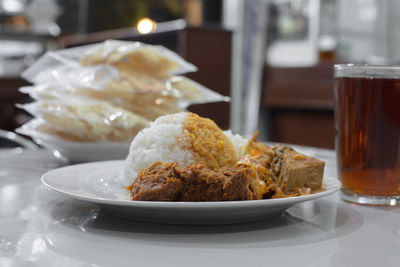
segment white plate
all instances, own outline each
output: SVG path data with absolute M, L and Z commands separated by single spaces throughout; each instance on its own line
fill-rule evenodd
M 34 141 L 40 145 L 44 147 L 53 151 L 57 151 L 63 155 L 67 158 L 72 162 L 77 163 L 99 161 L 109 160 L 124 159 L 127 157 L 129 150 L 130 143 L 124 143 L 110 142 L 100 143 L 78 142 L 74 142 L 61 140 L 45 139 L 38 137 L 33 137 Z
M 56 136 L 41 132 L 37 130 L 38 125 L 43 122 L 40 120 L 34 119 L 15 130 L 19 133 L 30 136 L 36 143 L 52 151 L 56 151 L 68 158 L 70 162 L 77 163 L 108 160 L 125 159 L 129 151 L 130 142 L 125 143 L 117 142 L 76 142 L 64 140 Z
M 209 202 L 180 202 L 134 201 L 129 200 L 122 185 L 114 181 L 123 165 L 123 161 L 105 161 L 103 162 L 89 163 L 69 166 L 50 171 L 42 176 L 42 182 L 46 187 L 76 199 L 87 201 L 100 205 L 104 210 L 117 215 L 131 218 L 135 220 L 161 223 L 202 225 L 207 224 L 227 224 L 240 223 L 260 220 L 281 214 L 283 212 L 294 204 L 323 197 L 334 193 L 339 189 L 340 184 L 336 179 L 332 178 L 324 177 L 324 181 L 327 186 L 325 190 L 314 194 L 296 197 L 276 199 L 241 201 Z M 118 193 L 113 195 L 113 191 Z

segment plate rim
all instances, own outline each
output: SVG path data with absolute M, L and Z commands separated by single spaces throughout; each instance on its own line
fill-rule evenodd
M 251 206 L 252 207 L 290 205 L 323 197 L 333 194 L 339 190 L 340 186 L 340 182 L 332 177 L 324 177 L 325 182 L 330 181 L 327 185 L 327 189 L 313 194 L 293 197 L 272 199 L 252 200 L 231 201 L 199 202 L 184 202 L 162 201 L 140 201 L 126 200 L 98 197 L 92 197 L 69 191 L 53 185 L 48 180 L 55 174 L 72 168 L 77 169 L 86 167 L 90 165 L 118 164 L 122 165 L 125 160 L 109 160 L 107 161 L 100 161 L 66 166 L 49 171 L 45 173 L 41 176 L 41 182 L 46 188 L 70 197 L 74 199 L 100 204 L 106 205 L 123 206 L 135 208 L 171 208 L 176 209 L 199 208 L 197 209 L 208 208 L 214 209 L 217 208 L 239 208 Z

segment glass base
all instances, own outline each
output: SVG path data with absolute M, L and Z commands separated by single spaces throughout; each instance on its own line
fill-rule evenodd
M 347 201 L 360 204 L 371 205 L 388 205 L 392 206 L 396 205 L 400 205 L 400 196 L 380 196 L 360 195 L 356 194 L 353 192 L 347 189 L 342 189 L 341 192 L 341 197 L 346 201 Z

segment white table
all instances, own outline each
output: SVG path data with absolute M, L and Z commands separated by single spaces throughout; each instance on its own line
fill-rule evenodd
M 248 224 L 213 226 L 193 226 L 163 225 L 137 222 L 113 216 L 103 212 L 97 207 L 91 204 L 70 199 L 60 194 L 44 188 L 40 183 L 40 176 L 48 169 L 55 168 L 59 162 L 49 152 L 41 151 L 1 150 L 0 155 L 0 266 L 182 266 L 342 266 L 400 266 L 400 207 L 376 207 L 355 205 L 341 201 L 338 194 L 317 200 L 295 205 L 281 216 L 267 220 Z M 326 170 L 335 176 L 335 155 L 333 151 L 302 147 L 302 151 L 328 161 Z

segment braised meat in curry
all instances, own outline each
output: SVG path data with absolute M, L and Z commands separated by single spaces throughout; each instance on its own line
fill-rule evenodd
M 289 146 L 277 145 L 270 147 L 256 141 L 256 135 L 248 144 L 246 150 L 247 154 L 237 161 L 236 165 L 210 169 L 204 164 L 193 163 L 186 166 L 179 166 L 177 162 L 169 163 L 155 162 L 150 167 L 142 169 L 128 188 L 132 200 L 153 201 L 223 201 L 254 200 L 270 198 L 278 198 L 310 194 L 321 189 L 324 166 L 324 162 L 297 152 Z

